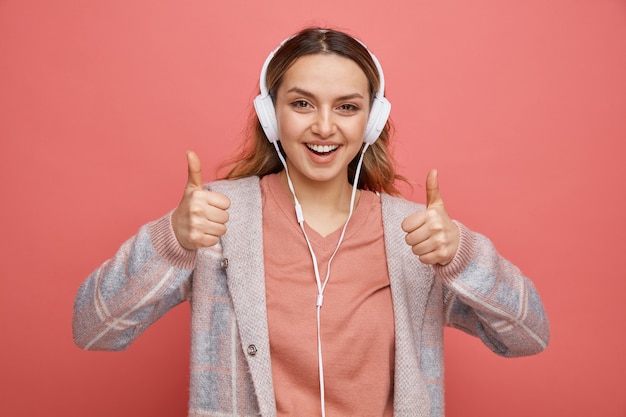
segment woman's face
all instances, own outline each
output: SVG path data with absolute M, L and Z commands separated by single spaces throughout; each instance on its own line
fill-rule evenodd
M 280 141 L 286 154 L 290 175 L 295 182 L 336 182 L 340 184 L 347 181 L 347 166 L 361 149 L 370 106 L 369 85 L 366 75 L 353 60 L 334 54 L 313 54 L 298 58 L 287 71 L 277 92 L 275 105 Z

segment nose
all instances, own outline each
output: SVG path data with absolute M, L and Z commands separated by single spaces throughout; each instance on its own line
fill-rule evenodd
M 330 109 L 320 108 L 316 113 L 314 122 L 312 126 L 312 131 L 316 134 L 323 138 L 327 138 L 334 134 L 336 130 L 336 125 L 333 116 L 332 110 Z

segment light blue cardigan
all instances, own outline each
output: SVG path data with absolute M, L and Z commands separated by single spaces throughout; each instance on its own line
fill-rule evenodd
M 124 350 L 152 323 L 177 304 L 189 299 L 192 309 L 191 378 L 188 416 L 276 416 L 271 368 L 265 296 L 261 193 L 257 176 L 246 179 L 211 183 L 207 187 L 230 197 L 228 231 L 215 247 L 190 252 L 180 246 L 173 234 L 169 215 L 145 226 L 121 247 L 115 256 L 93 272 L 78 291 L 74 307 L 73 331 L 76 344 L 83 349 Z M 432 267 L 421 263 L 406 243 L 400 226 L 402 219 L 425 207 L 408 201 L 382 194 L 383 223 L 395 321 L 394 417 L 443 416 L 443 329 L 445 325 L 456 327 L 478 337 L 497 354 L 508 357 L 535 354 L 546 348 L 549 338 L 549 324 L 539 297 L 532 283 L 514 266 L 499 255 L 489 240 L 459 224 L 461 238 L 459 250 L 454 260 L 445 267 Z

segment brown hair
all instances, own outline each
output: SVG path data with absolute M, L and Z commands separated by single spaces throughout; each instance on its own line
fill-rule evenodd
M 305 55 L 318 54 L 336 54 L 353 60 L 364 72 L 369 82 L 370 104 L 378 90 L 380 81 L 378 70 L 369 52 L 359 41 L 340 31 L 318 28 L 306 28 L 287 40 L 276 52 L 267 69 L 266 85 L 273 100 L 286 72 L 297 59 Z M 268 140 L 253 108 L 252 110 L 246 134 L 246 141 L 241 151 L 235 158 L 226 162 L 224 166 L 232 166 L 225 179 L 236 179 L 255 175 L 261 177 L 268 174 L 280 172 L 283 167 L 272 144 Z M 364 155 L 363 165 L 358 184 L 359 188 L 399 195 L 399 191 L 393 183 L 397 180 L 407 181 L 395 172 L 394 161 L 389 149 L 391 124 L 388 120 L 379 137 Z M 360 154 L 357 154 L 348 167 L 348 180 L 352 182 Z

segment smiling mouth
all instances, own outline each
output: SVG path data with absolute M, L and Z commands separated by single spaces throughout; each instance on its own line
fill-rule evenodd
M 306 144 L 307 148 L 313 152 L 317 154 L 322 155 L 329 154 L 335 151 L 339 148 L 339 145 L 322 145 Z

